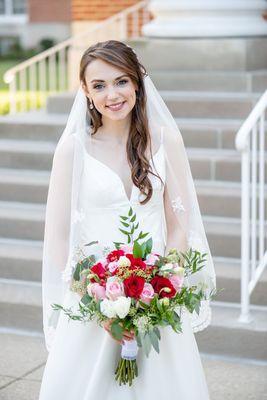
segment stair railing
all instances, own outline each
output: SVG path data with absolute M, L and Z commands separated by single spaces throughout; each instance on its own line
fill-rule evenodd
M 267 218 L 266 205 L 267 201 L 266 190 L 266 182 L 267 174 L 265 174 L 267 161 L 265 157 L 266 153 L 265 132 L 265 113 L 267 105 L 267 90 L 266 90 L 238 131 L 235 140 L 237 150 L 241 152 L 242 156 L 241 172 L 242 176 L 241 223 L 242 230 L 241 235 L 241 312 L 239 318 L 239 322 L 249 323 L 252 319 L 250 311 L 250 297 L 262 274 L 267 265 Z
M 150 14 L 148 8 L 148 1 L 144 0 L 100 22 L 93 26 L 88 30 L 72 37 L 52 47 L 6 71 L 4 75 L 4 80 L 9 86 L 9 113 L 23 112 L 41 107 L 45 105 L 46 98 L 51 94 L 75 89 L 78 85 L 78 62 L 84 50 L 91 45 L 99 41 L 103 41 L 111 39 L 124 41 L 128 39 L 135 39 L 142 36 L 142 26 L 150 21 Z

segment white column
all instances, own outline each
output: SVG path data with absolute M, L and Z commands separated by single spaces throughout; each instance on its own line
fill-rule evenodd
M 173 37 L 177 38 L 210 37 L 227 37 L 262 36 L 267 35 L 267 23 L 262 16 L 263 11 L 267 11 L 267 2 L 264 0 L 155 0 L 150 3 L 149 8 L 156 19 L 143 26 L 143 35 L 151 37 Z

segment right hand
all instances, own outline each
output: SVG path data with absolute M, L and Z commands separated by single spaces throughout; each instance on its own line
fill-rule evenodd
M 109 320 L 104 322 L 103 325 L 104 329 L 109 333 L 112 338 L 113 339 L 122 345 L 124 340 L 130 340 L 134 339 L 134 331 L 130 331 L 124 330 L 122 339 L 121 341 L 117 339 L 114 338 L 111 332 L 111 325 L 114 320 L 112 319 Z

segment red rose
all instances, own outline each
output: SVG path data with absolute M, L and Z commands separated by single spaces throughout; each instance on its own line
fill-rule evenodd
M 107 259 L 109 262 L 118 261 L 121 255 L 122 256 L 124 255 L 124 251 L 122 250 L 115 250 L 111 252 L 107 255 Z
M 141 259 L 143 258 L 136 258 L 131 254 L 130 253 L 125 255 L 130 261 L 131 262 L 131 266 L 128 268 L 131 270 L 140 269 L 145 270 L 147 266 L 145 262 Z
M 160 298 L 167 297 L 169 297 L 170 298 L 175 296 L 176 292 L 176 291 L 170 280 L 164 277 L 156 275 L 150 282 L 153 287 L 155 292 L 158 293 Z M 161 290 L 164 288 L 168 288 L 167 291 Z
M 145 282 L 145 280 L 143 277 L 135 276 L 129 276 L 131 277 L 125 279 L 124 281 L 124 285 L 125 295 L 128 297 L 132 297 L 136 299 L 138 299 L 140 296 L 143 290 Z
M 106 271 L 103 265 L 100 262 L 96 264 L 91 268 L 91 272 L 95 274 L 102 280 L 104 279 L 106 275 Z M 96 282 L 97 281 L 93 278 L 89 280 L 92 282 Z

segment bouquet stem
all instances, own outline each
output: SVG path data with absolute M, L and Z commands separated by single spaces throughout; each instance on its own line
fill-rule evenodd
M 122 345 L 121 356 L 116 369 L 115 374 L 115 378 L 117 382 L 118 380 L 119 385 L 124 384 L 129 384 L 130 387 L 133 381 L 138 375 L 138 370 L 136 358 L 138 350 L 137 343 L 135 339 L 127 341 Z

